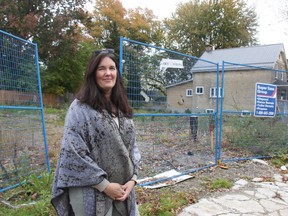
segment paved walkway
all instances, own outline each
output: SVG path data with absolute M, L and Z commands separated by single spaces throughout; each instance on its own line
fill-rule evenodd
M 196 203 L 184 209 L 178 216 L 264 216 L 288 216 L 288 174 L 280 175 L 275 173 L 274 178 L 275 181 L 267 182 L 263 179 L 259 178 L 255 178 L 251 182 L 241 179 L 235 183 L 232 189 L 227 193 L 221 196 L 201 199 Z

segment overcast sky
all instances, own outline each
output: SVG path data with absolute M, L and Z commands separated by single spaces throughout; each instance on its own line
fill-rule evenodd
M 260 44 L 265 44 L 282 43 L 284 44 L 286 53 L 288 52 L 288 16 L 285 18 L 283 5 L 285 0 L 248 0 L 248 4 L 252 4 L 256 7 L 256 11 L 258 15 L 258 25 L 259 23 L 258 32 L 259 32 L 258 36 Z
M 283 5 L 286 0 L 246 0 L 249 6 L 255 6 L 258 17 L 258 25 L 259 23 L 258 32 L 258 40 L 261 45 L 269 44 L 282 43 L 284 44 L 286 53 L 288 53 L 288 17 L 284 19 L 283 9 Z M 154 13 L 159 19 L 169 18 L 173 12 L 175 12 L 176 7 L 180 2 L 183 3 L 190 1 L 188 0 L 120 0 L 126 9 L 139 7 L 151 9 Z

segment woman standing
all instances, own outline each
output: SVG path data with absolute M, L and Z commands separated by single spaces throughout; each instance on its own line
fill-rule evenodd
M 117 57 L 112 49 L 107 49 L 94 52 L 87 67 L 83 84 L 75 99 L 71 104 L 67 112 L 65 121 L 64 132 L 53 185 L 51 202 L 59 215 L 116 216 L 132 216 L 139 215 L 138 212 L 134 188 L 137 178 L 141 155 L 136 145 L 135 130 L 132 118 L 132 109 L 129 105 L 127 96 L 120 75 Z

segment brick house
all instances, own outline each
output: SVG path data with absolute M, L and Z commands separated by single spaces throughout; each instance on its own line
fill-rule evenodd
M 288 103 L 288 78 L 287 74 L 288 66 L 283 44 L 273 44 L 271 45 L 266 45 L 215 50 L 211 49 L 204 52 L 200 59 L 194 65 L 191 70 L 193 79 L 167 86 L 166 85 L 167 97 L 167 108 L 176 111 L 183 112 L 188 109 L 193 112 L 210 112 L 215 111 L 217 94 L 217 64 L 214 63 L 219 63 L 219 76 L 218 80 L 219 84 L 218 94 L 218 98 L 224 99 L 223 104 L 224 110 L 235 110 L 239 111 L 243 110 L 254 111 L 255 87 L 256 82 L 263 83 L 267 83 L 277 85 L 277 103 L 279 108 L 284 109 L 284 105 Z M 224 86 L 222 84 L 222 61 L 226 62 L 224 65 Z M 223 91 L 220 90 L 223 86 Z

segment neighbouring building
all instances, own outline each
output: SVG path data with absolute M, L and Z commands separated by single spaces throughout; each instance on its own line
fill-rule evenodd
M 171 85 L 166 86 L 167 94 L 167 103 L 168 109 L 176 111 L 182 112 L 188 109 L 193 112 L 215 112 L 217 95 L 218 94 L 219 101 L 223 100 L 223 106 L 224 110 L 240 111 L 244 110 L 253 112 L 254 109 L 255 97 L 255 83 L 265 83 L 277 85 L 277 103 L 279 111 L 287 111 L 288 95 L 288 81 L 287 72 L 288 68 L 287 61 L 283 43 L 257 46 L 214 50 L 213 49 L 205 51 L 201 57 L 192 68 L 193 79 Z M 219 63 L 219 75 L 217 80 L 217 63 Z M 222 76 L 224 73 L 224 81 L 222 85 Z M 219 88 L 217 92 L 217 81 L 219 84 Z

